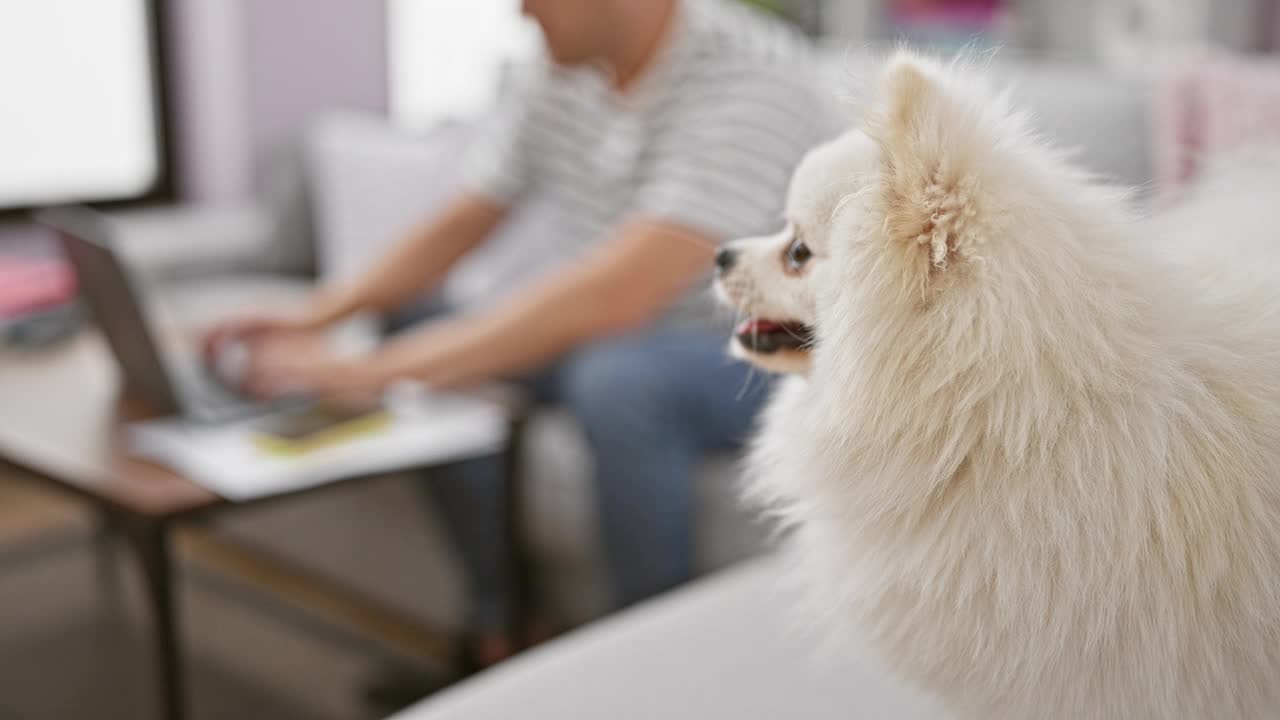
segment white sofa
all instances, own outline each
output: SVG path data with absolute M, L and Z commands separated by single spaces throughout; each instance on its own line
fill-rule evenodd
M 840 644 L 823 645 L 820 628 L 805 628 L 788 609 L 794 605 L 778 580 L 786 574 L 780 558 L 765 557 L 724 572 L 565 637 L 445 691 L 396 716 L 393 720 L 481 720 L 514 717 L 563 720 L 664 718 L 674 720 L 797 718 L 843 720 L 937 720 L 947 716 L 921 694 L 896 683 L 864 655 L 839 652 Z M 1146 92 L 1143 82 L 1078 68 L 1015 65 L 1002 67 L 1018 81 L 1017 96 L 1037 113 L 1042 130 L 1061 144 L 1079 146 L 1079 161 L 1096 172 L 1124 184 L 1145 189 L 1150 173 Z
M 191 278 L 228 270 L 296 271 L 314 264 L 324 276 L 352 273 L 407 224 L 443 201 L 452 190 L 460 151 L 470 132 L 466 126 L 445 127 L 426 137 L 398 133 L 381 120 L 365 116 L 337 115 L 319 119 L 298 145 L 296 172 L 274 172 L 263 201 L 248 207 L 154 212 L 127 218 L 129 254 L 157 285 L 178 286 L 188 305 L 203 307 L 202 290 Z M 345 496 L 266 511 L 236 522 L 231 529 L 325 572 L 355 582 L 401 609 L 437 622 L 453 623 L 460 614 L 461 593 L 439 533 L 423 523 L 425 518 L 402 484 L 391 483 L 357 499 Z M 595 617 L 603 607 L 603 581 L 596 549 L 590 461 L 580 429 L 564 413 L 548 412 L 534 418 L 527 447 L 527 526 L 549 606 L 560 617 L 575 622 Z M 1140 81 L 1110 76 L 1089 68 L 1022 64 L 1010 61 L 998 66 L 1018 87 L 1016 95 L 1037 113 L 1041 129 L 1064 145 L 1080 147 L 1080 162 L 1107 177 L 1140 186 L 1150 177 L 1145 87 Z M 710 457 L 699 481 L 697 542 L 700 568 L 711 570 L 752 554 L 761 548 L 766 533 L 736 503 L 733 459 Z M 499 252 L 553 230 L 554 221 L 535 207 L 521 212 L 485 252 Z M 867 66 L 842 55 L 828 66 L 834 93 Z M 453 283 L 484 283 L 484 255 L 467 264 Z M 346 528 L 341 538 L 326 537 L 318 528 Z

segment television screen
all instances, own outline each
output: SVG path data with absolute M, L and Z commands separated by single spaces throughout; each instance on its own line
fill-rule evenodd
M 0 0 L 0 159 L 0 211 L 53 203 L 126 200 L 148 195 L 162 178 L 161 144 L 158 123 L 158 94 L 153 73 L 151 0 Z

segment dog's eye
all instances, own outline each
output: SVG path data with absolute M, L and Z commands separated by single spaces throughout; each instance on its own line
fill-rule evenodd
M 791 242 L 786 251 L 785 258 L 789 270 L 795 271 L 799 272 L 812 257 L 812 252 L 805 243 L 798 237 Z

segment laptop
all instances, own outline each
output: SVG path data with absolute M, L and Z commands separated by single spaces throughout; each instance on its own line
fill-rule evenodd
M 125 265 L 113 247 L 113 233 L 109 219 L 86 207 L 73 206 L 47 209 L 36 214 L 36 221 L 55 232 L 64 254 L 75 270 L 81 294 L 99 324 L 127 384 L 160 412 L 181 416 L 203 423 L 219 423 L 267 414 L 299 401 L 263 403 L 244 396 L 220 380 L 203 362 L 194 347 L 161 343 L 151 329 L 141 299 Z

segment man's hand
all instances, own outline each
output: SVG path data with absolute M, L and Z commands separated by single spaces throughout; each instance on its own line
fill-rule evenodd
M 205 364 L 224 380 L 246 393 L 260 397 L 273 397 L 301 390 L 289 387 L 280 378 L 281 372 L 269 370 L 297 358 L 325 358 L 331 355 L 330 342 L 324 329 L 344 316 L 339 305 L 318 293 L 309 302 L 294 306 L 244 312 L 222 321 L 205 332 L 201 343 Z
M 505 216 L 508 208 L 502 203 L 478 194 L 466 194 L 459 197 L 441 212 L 413 229 L 367 271 L 342 286 L 325 288 L 300 307 L 273 311 L 259 311 L 242 314 L 218 324 L 204 334 L 202 346 L 206 360 L 211 362 L 228 342 L 243 341 L 253 347 L 259 339 L 317 331 L 357 312 L 368 310 L 377 312 L 394 310 L 435 286 L 459 258 L 483 241 Z
M 380 372 L 378 366 L 366 357 L 344 357 L 336 355 L 323 341 L 306 343 L 306 348 L 290 342 L 288 347 L 268 345 L 262 348 L 252 364 L 245 383 L 245 390 L 256 398 L 268 399 L 297 393 L 339 400 L 365 401 L 378 399 L 391 379 Z
M 326 320 L 310 307 L 305 305 L 300 307 L 249 311 L 226 318 L 205 331 L 201 339 L 201 346 L 206 362 L 212 363 L 223 348 L 233 343 L 243 343 L 253 346 L 263 339 L 318 331 L 324 327 Z

